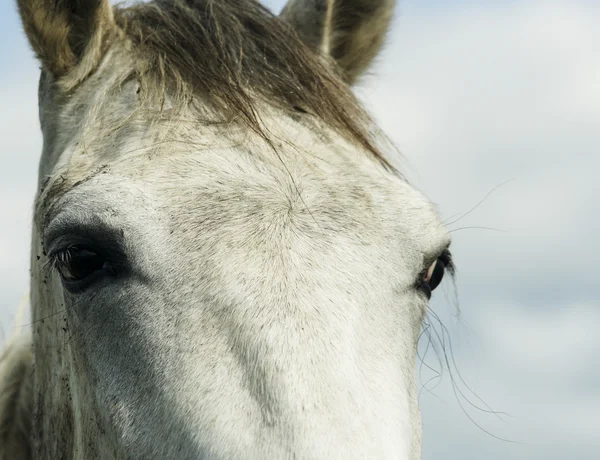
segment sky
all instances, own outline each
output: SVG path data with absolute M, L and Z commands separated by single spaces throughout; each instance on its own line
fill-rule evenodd
M 509 1 L 407 0 L 400 2 L 385 50 L 355 91 L 403 154 L 395 162 L 412 183 L 435 202 L 453 234 L 453 251 L 458 268 L 456 290 L 447 282 L 431 302 L 431 337 L 444 331 L 432 317 L 437 316 L 448 332 L 442 337 L 449 357 L 454 359 L 451 373 L 440 361 L 441 340 L 433 340 L 437 354 L 425 336 L 421 340 L 420 400 L 424 426 L 423 459 L 593 460 L 600 457 L 600 299 L 596 281 L 600 240 L 600 151 L 600 0 Z M 0 178 L 0 261 L 0 330 L 10 331 L 18 304 L 27 292 L 30 224 L 41 140 L 37 116 L 37 66 L 22 34 L 13 2 L 3 1 L 0 6 Z M 283 0 L 268 0 L 267 5 L 277 12 L 283 6 Z

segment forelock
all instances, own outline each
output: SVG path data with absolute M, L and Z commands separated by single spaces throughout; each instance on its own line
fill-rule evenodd
M 178 104 L 186 104 L 198 96 L 225 122 L 240 122 L 269 141 L 259 117 L 259 106 L 266 104 L 291 114 L 308 113 L 307 117 L 327 125 L 374 156 L 378 161 L 388 166 L 378 147 L 380 134 L 347 85 L 343 81 L 333 62 L 324 56 L 319 56 L 301 41 L 293 28 L 253 0 L 156 0 L 152 2 L 116 8 L 115 17 L 118 26 L 133 44 L 133 52 L 137 60 L 136 69 L 144 93 L 157 95 L 164 100 L 167 94 L 174 95 Z

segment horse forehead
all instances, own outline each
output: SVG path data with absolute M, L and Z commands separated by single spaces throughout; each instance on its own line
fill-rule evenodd
M 193 136 L 184 133 L 171 141 L 157 142 L 141 139 L 132 131 L 128 144 L 105 165 L 102 160 L 104 153 L 92 160 L 94 175 L 102 167 L 112 175 L 140 184 L 155 199 L 174 210 L 191 211 L 200 209 L 204 203 L 223 212 L 249 212 L 286 210 L 292 212 L 341 213 L 345 215 L 361 215 L 373 225 L 373 219 L 414 213 L 413 218 L 427 220 L 426 225 L 433 224 L 436 216 L 428 200 L 403 180 L 386 171 L 366 154 L 325 129 L 317 135 L 294 122 L 269 127 L 281 137 L 292 140 L 273 146 L 243 133 L 232 134 L 221 130 L 199 127 Z M 81 169 L 78 176 L 86 175 Z
M 155 125 L 150 128 L 139 120 L 124 123 L 116 136 L 94 136 L 73 144 L 64 154 L 67 159 L 53 185 L 61 191 L 48 195 L 73 197 L 70 202 L 79 202 L 93 209 L 109 205 L 126 213 L 128 209 L 150 209 L 170 222 L 174 228 L 232 229 L 236 232 L 267 232 L 280 227 L 299 225 L 310 234 L 318 235 L 340 233 L 359 241 L 393 246 L 395 242 L 433 244 L 426 239 L 438 239 L 441 225 L 434 209 L 428 200 L 404 181 L 384 169 L 366 154 L 325 127 L 317 133 L 297 120 L 268 115 L 264 118 L 275 138 L 287 140 L 270 145 L 242 131 L 229 128 L 185 124 L 179 125 Z M 222 230 L 218 235 L 225 240 Z
M 202 241 L 211 244 L 213 249 L 228 252 L 227 245 L 238 245 L 237 253 L 275 250 L 282 245 L 301 242 L 308 238 L 315 244 L 310 247 L 317 252 L 320 245 L 370 247 L 375 252 L 380 249 L 401 254 L 407 259 L 404 263 L 412 266 L 421 254 L 440 243 L 442 228 L 436 213 L 429 201 L 403 181 L 387 176 L 374 162 L 358 160 L 357 152 L 337 152 L 337 158 L 319 158 L 327 152 L 318 152 L 314 158 L 284 149 L 272 158 L 263 149 L 247 147 L 219 148 L 163 152 L 153 157 L 141 155 L 98 166 L 93 169 L 70 167 L 72 188 L 64 194 L 57 208 L 69 208 L 70 204 L 87 212 L 109 215 L 114 224 L 119 225 L 121 220 L 136 233 L 148 224 L 138 225 L 152 219 L 181 250 L 194 248 Z

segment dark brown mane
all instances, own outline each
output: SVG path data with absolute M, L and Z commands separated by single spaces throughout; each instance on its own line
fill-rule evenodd
M 373 123 L 336 71 L 333 63 L 318 55 L 302 42 L 291 27 L 254 0 L 157 0 L 115 9 L 117 24 L 134 44 L 134 48 L 145 64 L 146 75 L 158 80 L 158 86 L 175 88 L 184 99 L 200 93 L 227 121 L 237 119 L 266 138 L 257 115 L 257 103 L 266 103 L 288 112 L 307 112 L 330 126 L 343 136 L 364 148 L 382 162 L 387 165 L 376 144 Z

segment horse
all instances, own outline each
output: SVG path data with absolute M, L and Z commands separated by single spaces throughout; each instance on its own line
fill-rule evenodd
M 38 109 L 43 138 L 31 242 L 30 327 L 5 347 L 0 363 L 0 459 L 285 459 L 420 459 L 422 431 L 415 371 L 419 332 L 432 292 L 452 268 L 449 234 L 430 200 L 409 184 L 390 160 L 394 148 L 355 97 L 352 88 L 382 49 L 393 15 L 394 0 L 292 0 L 276 15 L 254 0 L 159 0 L 114 6 L 107 0 L 16 0 L 24 30 L 41 65 Z

